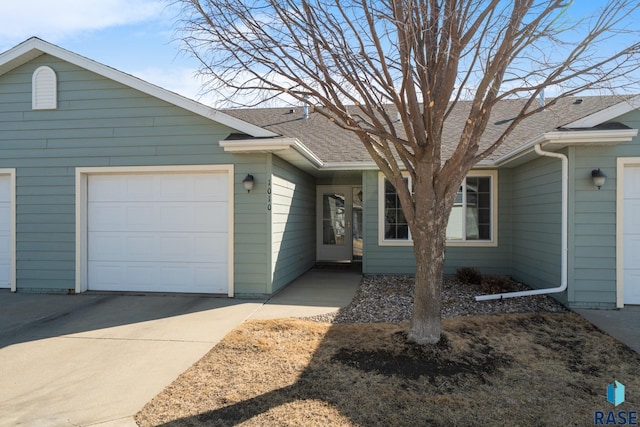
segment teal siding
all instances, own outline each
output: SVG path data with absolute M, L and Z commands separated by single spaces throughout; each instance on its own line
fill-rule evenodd
M 493 247 L 451 246 L 447 248 L 445 263 L 445 274 L 454 274 L 458 267 L 475 267 L 485 274 L 510 274 L 511 270 L 510 251 L 510 240 L 511 230 L 509 210 L 510 206 L 509 196 L 510 180 L 510 171 L 499 171 L 498 178 L 498 245 Z M 415 274 L 415 259 L 412 246 L 379 246 L 378 241 L 378 171 L 366 171 L 363 176 L 364 188 L 364 215 L 365 233 L 363 269 L 364 274 Z
M 511 203 L 512 239 L 512 274 L 516 280 L 521 281 L 534 288 L 548 288 L 560 286 L 561 262 L 561 160 L 546 158 L 538 158 L 512 170 Z M 555 294 L 559 299 L 566 300 L 566 294 Z
M 267 154 L 235 155 L 231 163 L 235 164 L 235 176 L 234 180 L 235 190 L 235 229 L 234 274 L 236 295 L 242 297 L 269 295 L 270 291 L 270 280 L 268 274 L 269 260 L 268 256 L 269 242 L 267 204 L 264 196 L 267 192 L 268 170 Z M 242 183 L 247 174 L 252 174 L 254 178 L 254 186 L 251 192 L 246 191 Z
M 266 294 L 269 288 L 268 267 L 266 253 L 268 245 L 266 215 L 252 216 L 251 212 L 264 212 L 264 199 L 242 189 L 241 179 L 249 172 L 256 176 L 256 191 L 265 194 L 267 177 L 266 155 L 236 156 L 224 152 L 218 145 L 218 141 L 227 137 L 232 129 L 50 56 L 43 55 L 0 77 L 0 168 L 16 168 L 17 228 L 16 276 L 18 290 L 26 292 L 66 292 L 75 288 L 75 167 L 235 164 L 235 283 L 236 294 Z M 40 65 L 47 65 L 55 70 L 58 81 L 58 110 L 31 111 L 31 79 L 33 71 Z
M 363 174 L 363 221 L 364 225 L 363 274 L 415 274 L 415 259 L 412 246 L 379 246 L 378 241 L 378 171 L 365 171 Z
M 572 149 L 570 182 L 574 190 L 570 194 L 570 218 L 574 219 L 570 226 L 569 277 L 569 305 L 573 307 L 594 307 L 615 308 L 616 300 L 616 221 L 617 157 L 640 157 L 640 138 L 635 137 L 634 141 L 611 147 L 602 146 L 586 147 L 576 147 Z M 636 129 L 640 128 L 640 112 L 635 111 L 614 120 Z M 599 168 L 608 176 L 605 185 L 599 190 L 593 186 L 590 175 L 592 170 Z
M 313 266 L 316 258 L 315 221 L 315 198 L 316 194 L 314 178 L 287 163 L 274 155 L 273 161 L 271 217 L 272 225 L 272 262 L 273 292 L 290 282 Z
M 615 147 L 577 147 L 571 150 L 572 174 L 570 182 L 574 189 L 570 193 L 570 216 L 572 220 L 569 237 L 569 306 L 579 307 L 604 306 L 615 307 L 616 296 L 616 162 Z M 608 176 L 605 187 L 599 190 L 594 187 L 590 176 L 592 169 L 600 167 Z

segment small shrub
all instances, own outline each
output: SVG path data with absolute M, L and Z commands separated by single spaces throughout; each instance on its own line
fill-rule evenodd
M 511 281 L 508 277 L 504 276 L 496 275 L 491 275 L 485 277 L 482 281 L 482 286 L 483 292 L 490 294 L 494 294 L 513 291 L 513 285 Z
M 456 278 L 462 282 L 471 284 L 480 285 L 482 282 L 482 274 L 474 267 L 461 267 L 456 270 Z

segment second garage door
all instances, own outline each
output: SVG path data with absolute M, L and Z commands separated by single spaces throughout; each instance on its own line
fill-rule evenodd
M 623 207 L 624 217 L 623 226 L 624 231 L 623 242 L 624 258 L 623 262 L 624 268 L 624 304 L 640 304 L 640 167 L 634 166 L 628 166 L 624 168 L 624 203 Z
M 207 173 L 156 173 L 92 175 L 88 176 L 87 199 L 87 242 L 88 254 L 87 271 L 89 290 L 207 293 L 228 293 L 229 232 L 228 219 L 229 211 L 228 176 L 226 172 Z

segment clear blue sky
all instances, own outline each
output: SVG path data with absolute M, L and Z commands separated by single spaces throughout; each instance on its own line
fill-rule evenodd
M 194 76 L 198 66 L 196 61 L 180 52 L 179 43 L 174 40 L 178 9 L 165 0 L 3 0 L 0 12 L 0 53 L 33 36 L 37 36 L 64 48 L 186 96 L 208 103 L 206 98 L 199 98 L 200 84 Z M 569 13 L 572 17 L 591 13 L 604 1 L 598 0 L 577 0 Z

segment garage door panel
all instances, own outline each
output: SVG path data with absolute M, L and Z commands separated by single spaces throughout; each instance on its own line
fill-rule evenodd
M 2 175 L 4 176 L 0 176 L 0 200 L 7 203 L 11 200 L 11 195 L 12 191 L 11 184 L 11 180 L 9 176 L 7 175 Z
M 11 227 L 11 211 L 10 204 L 7 200 L 7 202 L 0 202 L 0 233 L 5 234 L 9 234 Z
M 99 260 L 112 262 L 129 261 L 148 261 L 155 260 L 161 262 L 173 261 L 182 262 L 212 262 L 212 260 L 221 260 L 226 261 L 228 256 L 227 247 L 228 236 L 224 234 L 207 233 L 195 236 L 191 233 L 177 233 L 161 236 L 150 233 L 129 233 L 129 235 L 119 235 L 112 233 L 96 233 L 90 233 L 91 244 L 89 246 L 88 257 L 89 261 Z
M 87 200 L 89 203 L 96 202 L 101 202 L 114 201 L 123 198 L 125 192 L 124 189 L 124 182 L 121 176 L 115 175 L 102 175 L 98 176 L 91 176 L 89 180 L 89 190 L 87 196 Z
M 91 289 L 104 290 L 123 290 L 122 286 L 125 281 L 125 270 L 123 264 L 118 264 L 98 262 L 89 261 L 87 266 L 92 275 L 91 280 Z
M 625 184 L 624 193 L 624 199 L 640 199 L 640 167 L 625 167 L 624 172 L 624 180 Z
M 226 232 L 228 219 L 227 206 L 223 203 L 191 203 L 187 206 L 173 202 L 165 203 L 161 206 L 149 202 L 141 203 L 98 203 L 94 202 L 89 204 L 88 213 L 90 217 L 88 227 L 89 232 L 98 232 L 109 231 L 113 232 L 152 231 L 191 232 Z
M 177 173 L 138 175 L 106 175 L 90 176 L 88 186 L 88 269 L 89 289 L 174 292 L 228 293 L 228 243 L 230 236 L 228 230 L 228 177 L 225 173 Z
M 107 264 L 100 262 L 90 262 L 88 267 L 96 273 L 96 279 L 94 285 L 97 289 L 108 291 L 132 290 L 150 292 L 178 292 L 227 293 L 226 273 L 227 269 L 226 264 L 199 265 L 195 264 L 176 264 L 170 263 L 158 268 L 157 263 L 151 262 L 133 262 L 116 264 Z M 122 283 L 127 283 L 130 289 L 123 289 Z M 189 283 L 188 289 L 184 283 Z
M 624 274 L 624 297 L 625 303 L 630 304 L 640 304 L 640 268 L 634 269 L 626 268 Z
M 121 202 L 134 201 L 176 201 L 180 202 L 187 201 L 213 201 L 226 202 L 228 198 L 227 177 L 226 173 L 212 173 L 208 174 L 176 174 L 148 175 L 144 174 L 136 175 L 102 175 L 92 176 L 91 183 L 92 190 L 89 195 L 88 202 L 99 201 L 105 202 L 112 201 Z
M 111 228 L 122 222 L 122 212 L 119 206 L 102 204 L 90 203 L 88 206 L 88 215 L 90 219 L 88 226 L 88 231 L 98 231 Z
M 160 199 L 166 201 L 191 201 L 195 202 L 210 201 L 217 201 L 224 202 L 228 199 L 227 186 L 222 184 L 220 177 L 213 174 L 201 175 L 181 175 L 180 176 L 170 175 L 161 178 L 157 184 L 160 190 Z
M 640 199 L 636 200 L 625 200 L 625 213 L 623 221 L 624 223 L 624 229 L 626 234 L 636 234 L 640 235 Z

